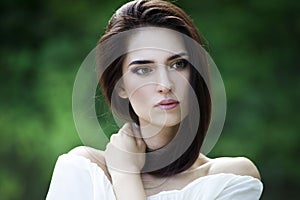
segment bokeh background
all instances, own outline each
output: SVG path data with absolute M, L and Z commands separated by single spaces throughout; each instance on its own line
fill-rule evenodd
M 32 0 L 2 0 L 0 4 L 0 45 L 0 164 L 0 195 L 2 200 L 29 199 L 45 199 L 55 162 L 58 156 L 81 144 L 72 118 L 72 89 L 77 70 L 85 57 L 95 46 L 113 12 L 126 1 L 80 0 L 76 1 L 66 0 L 48 0 L 44 1 Z M 213 157 L 222 156 L 245 156 L 253 160 L 260 170 L 265 189 L 262 198 L 266 200 L 299 199 L 300 179 L 300 162 L 298 153 L 300 152 L 300 111 L 299 107 L 300 97 L 299 65 L 300 41 L 300 1 L 294 0 L 253 0 L 249 1 L 229 0 L 224 1 L 208 0 L 179 0 L 174 3 L 184 9 L 194 20 L 207 43 L 207 47 L 222 75 L 226 89 L 228 104 L 227 116 L 223 132 L 216 146 L 209 155 Z

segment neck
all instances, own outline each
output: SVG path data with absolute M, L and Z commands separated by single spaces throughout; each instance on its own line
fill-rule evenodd
M 177 125 L 170 127 L 164 127 L 156 126 L 152 124 L 149 124 L 145 125 L 141 124 L 140 128 L 141 132 L 141 134 L 146 144 L 149 151 L 151 151 L 159 149 L 165 146 L 173 139 L 177 132 L 179 127 L 179 125 Z

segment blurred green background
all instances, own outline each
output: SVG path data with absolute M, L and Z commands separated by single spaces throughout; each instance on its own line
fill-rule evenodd
M 5 0 L 0 2 L 1 45 L 0 52 L 0 112 L 0 153 L 1 159 L 0 170 L 0 198 L 5 200 L 24 199 L 45 199 L 52 173 L 57 157 L 81 143 L 73 122 L 71 97 L 73 84 L 78 68 L 85 57 L 95 46 L 113 12 L 125 1 L 80 0 L 76 1 L 66 0 L 62 1 L 56 0 L 39 1 L 35 0 Z M 208 48 L 222 75 L 226 89 L 228 104 L 227 116 L 224 129 L 219 141 L 211 153 L 210 157 L 223 156 L 246 156 L 255 162 L 259 169 L 265 186 L 262 198 L 266 200 L 297 199 L 297 192 L 300 187 L 300 162 L 298 154 L 300 150 L 300 116 L 299 112 L 300 92 L 300 68 L 298 59 L 300 54 L 300 1 L 268 0 L 263 1 L 259 0 L 244 1 L 232 0 L 221 1 L 211 0 L 179 0 L 175 3 L 183 8 L 194 20 L 208 44 Z

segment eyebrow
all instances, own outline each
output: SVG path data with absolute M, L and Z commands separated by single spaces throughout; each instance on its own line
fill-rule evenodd
M 154 61 L 148 60 L 138 60 L 131 62 L 128 66 L 128 67 L 132 65 L 139 64 L 147 64 L 154 63 Z
M 187 53 L 183 52 L 182 53 L 176 54 L 168 58 L 167 61 L 169 61 L 173 60 L 177 58 L 179 58 L 183 56 L 187 55 Z
M 151 60 L 134 60 L 136 61 L 132 61 L 128 66 L 128 67 L 132 65 L 147 64 L 152 64 L 155 62 Z M 182 53 L 176 54 L 172 56 L 167 59 L 168 62 L 177 58 L 187 55 L 188 54 L 184 52 Z

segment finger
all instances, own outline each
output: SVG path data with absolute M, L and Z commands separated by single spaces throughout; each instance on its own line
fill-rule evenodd
M 131 123 L 125 123 L 121 129 L 119 131 L 120 134 L 125 134 L 125 135 L 133 137 L 132 128 L 130 124 Z
M 132 129 L 133 137 L 134 135 L 137 144 L 139 145 L 144 144 L 144 142 L 143 138 L 141 134 L 140 128 L 137 124 L 133 123 L 131 125 Z
M 135 123 L 131 123 L 131 128 L 133 136 L 138 139 L 141 138 L 142 138 L 140 131 L 140 130 L 139 126 Z

